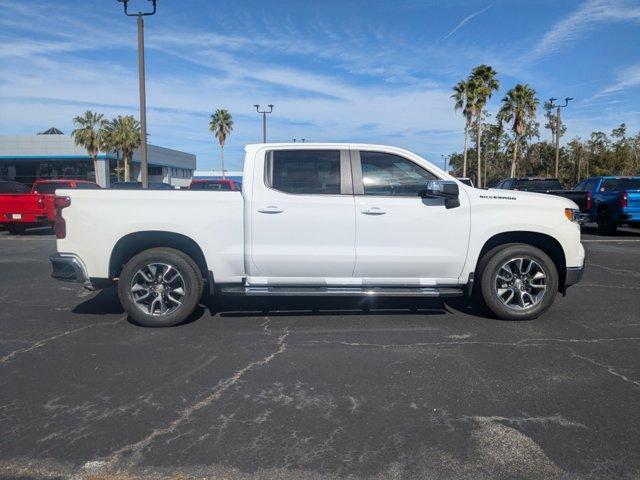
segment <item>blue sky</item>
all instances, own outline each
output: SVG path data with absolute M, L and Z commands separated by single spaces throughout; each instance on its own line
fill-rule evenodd
M 502 87 L 487 109 L 494 114 L 505 91 L 521 81 L 531 85 L 541 98 L 573 96 L 575 100 L 563 113 L 568 129 L 566 139 L 587 135 L 593 130 L 608 131 L 624 121 L 635 134 L 640 128 L 640 0 L 534 1 L 321 1 L 252 1 L 158 0 L 158 13 L 146 21 L 148 129 L 151 143 L 196 153 L 200 170 L 218 167 L 219 149 L 208 129 L 209 116 L 215 108 L 229 108 L 236 125 L 224 151 L 227 169 L 241 168 L 244 144 L 261 141 L 261 120 L 251 105 L 274 103 L 276 108 L 269 118 L 269 140 L 352 141 L 389 144 L 408 148 L 441 165 L 442 155 L 461 149 L 463 121 L 450 100 L 451 86 L 482 62 L 497 69 Z M 110 115 L 138 113 L 136 38 L 135 19 L 125 17 L 116 0 L 40 1 L 0 0 L 0 134 L 31 134 L 54 125 L 69 133 L 73 116 L 89 108 Z M 146 0 L 130 0 L 131 9 L 146 8 Z

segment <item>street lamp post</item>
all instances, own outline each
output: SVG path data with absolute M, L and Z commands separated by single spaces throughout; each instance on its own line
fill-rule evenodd
M 260 105 L 258 104 L 253 105 L 256 109 L 257 113 L 262 114 L 263 118 L 263 143 L 266 143 L 267 141 L 266 119 L 266 115 L 272 113 L 274 105 L 272 104 L 267 105 L 269 108 L 269 110 L 260 110 Z
M 141 164 L 141 180 L 143 188 L 148 188 L 148 170 L 147 147 L 146 102 L 145 81 L 144 50 L 144 27 L 143 16 L 150 16 L 156 14 L 156 6 L 157 0 L 149 0 L 152 4 L 153 11 L 149 12 L 128 13 L 128 4 L 129 0 L 119 0 L 117 1 L 124 4 L 124 12 L 126 16 L 137 16 L 138 45 L 139 87 L 140 105 L 141 144 L 140 148 Z
M 571 97 L 565 97 L 565 105 L 554 105 L 554 101 L 558 100 L 554 97 L 549 99 L 551 107 L 557 106 L 557 116 L 555 138 L 556 142 L 555 165 L 555 178 L 559 178 L 559 143 L 561 124 L 560 114 L 561 108 L 567 108 L 569 101 L 574 99 Z

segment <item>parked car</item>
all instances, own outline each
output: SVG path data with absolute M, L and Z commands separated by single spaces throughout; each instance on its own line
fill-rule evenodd
M 502 180 L 497 184 L 495 188 L 499 189 L 525 191 L 531 192 L 548 194 L 562 197 L 570 200 L 577 204 L 580 211 L 579 219 L 583 221 L 586 217 L 591 207 L 591 201 L 590 194 L 586 192 L 574 190 L 565 190 L 559 180 L 555 178 L 535 177 L 525 177 L 523 178 L 510 178 Z
M 142 182 L 132 181 L 128 182 L 116 182 L 111 185 L 110 189 L 121 190 L 134 190 L 143 189 Z M 148 190 L 175 190 L 175 187 L 167 183 L 161 182 L 148 182 Z
M 189 190 L 212 190 L 217 191 L 221 190 L 228 191 L 241 191 L 241 185 L 237 182 L 233 180 L 229 179 L 193 179 L 189 187 Z
M 90 289 L 117 282 L 120 301 L 131 318 L 144 325 L 169 326 L 185 320 L 197 306 L 205 288 L 228 295 L 238 295 L 450 297 L 477 294 L 500 319 L 534 319 L 550 307 L 558 293 L 580 280 L 585 265 L 575 204 L 564 198 L 527 192 L 503 192 L 470 188 L 415 154 L 397 148 L 375 145 L 290 143 L 246 146 L 243 191 L 130 192 L 125 199 L 112 191 L 59 191 L 61 211 L 57 227 L 57 253 L 51 257 L 54 278 L 84 283 Z
M 594 177 L 580 181 L 575 188 L 576 191 L 586 192 L 590 195 L 591 203 L 588 213 L 588 220 L 597 222 L 599 231 L 604 234 L 615 234 L 619 225 L 626 224 L 636 228 L 640 227 L 640 176 L 629 177 L 615 176 L 603 176 L 601 177 Z
M 70 179 L 60 179 L 58 180 L 36 180 L 30 190 L 25 186 L 16 182 L 0 182 L 0 225 L 4 226 L 11 234 L 24 234 L 27 228 L 52 226 L 54 225 L 56 209 L 54 199 L 54 194 L 57 189 L 100 189 L 96 183 L 87 181 Z

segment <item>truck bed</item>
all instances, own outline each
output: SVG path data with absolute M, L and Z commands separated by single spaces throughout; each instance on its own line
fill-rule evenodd
M 58 240 L 58 252 L 72 252 L 84 259 L 88 267 L 87 275 L 92 278 L 109 278 L 110 254 L 119 239 L 135 233 L 140 238 L 140 232 L 174 232 L 195 242 L 202 251 L 212 271 L 216 271 L 216 282 L 240 282 L 244 274 L 244 211 L 242 193 L 237 191 L 89 190 L 57 190 L 57 196 L 68 196 L 71 200 L 71 205 L 61 211 L 66 224 L 66 238 Z

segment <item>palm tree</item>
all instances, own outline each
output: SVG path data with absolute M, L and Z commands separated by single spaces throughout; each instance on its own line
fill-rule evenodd
M 104 147 L 105 133 L 104 128 L 107 122 L 103 119 L 104 115 L 87 110 L 83 116 L 77 116 L 72 120 L 76 128 L 72 132 L 72 136 L 76 145 L 84 147 L 87 151 L 88 155 L 93 159 L 94 171 L 97 180 L 97 157 L 100 149 Z
M 499 114 L 500 118 L 506 121 L 513 121 L 512 129 L 515 135 L 513 154 L 513 158 L 511 168 L 511 177 L 515 177 L 517 165 L 519 143 L 525 131 L 527 124 L 535 120 L 538 101 L 535 90 L 526 84 L 519 84 L 507 92 L 506 96 L 502 100 L 502 104 Z
M 222 178 L 225 178 L 224 159 L 224 153 L 223 155 L 225 141 L 233 129 L 233 122 L 231 114 L 225 109 L 217 109 L 211 117 L 209 127 L 219 142 L 221 149 L 221 156 L 220 154 L 222 173 Z
M 141 145 L 141 131 L 139 122 L 131 115 L 126 116 L 119 116 L 106 124 L 105 130 L 106 135 L 105 142 L 109 150 L 114 150 L 122 152 L 124 164 L 124 178 L 126 182 L 131 181 L 131 170 L 133 151 Z
M 461 110 L 465 120 L 464 137 L 463 164 L 462 177 L 467 177 L 467 148 L 468 132 L 473 120 L 475 95 L 475 90 L 476 82 L 469 80 L 460 80 L 453 88 L 454 93 L 450 96 L 455 100 L 455 111 Z
M 496 77 L 498 73 L 490 66 L 484 64 L 474 68 L 471 73 L 469 79 L 475 82 L 475 91 L 474 112 L 476 119 L 477 136 L 476 134 L 477 150 L 478 187 L 481 187 L 482 170 L 481 147 L 483 110 L 487 102 L 491 97 L 494 91 L 498 91 L 500 84 Z

